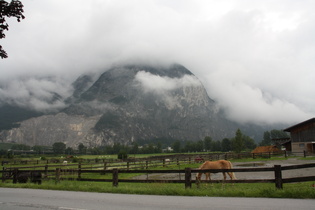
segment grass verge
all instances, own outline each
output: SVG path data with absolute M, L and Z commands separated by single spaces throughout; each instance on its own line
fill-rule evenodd
M 253 184 L 208 184 L 209 185 L 203 184 L 198 188 L 194 185 L 189 189 L 185 189 L 183 184 L 152 183 L 119 183 L 119 187 L 113 187 L 111 182 L 89 182 L 67 181 L 63 181 L 56 183 L 53 180 L 45 181 L 40 185 L 29 183 L 24 184 L 0 183 L 0 187 L 19 188 L 48 189 L 49 190 L 80 191 L 89 192 L 110 193 L 135 194 L 160 195 L 196 196 L 223 197 L 256 197 L 279 198 L 304 198 L 315 199 L 315 189 L 312 182 L 284 184 L 284 189 L 276 189 L 274 184 L 265 183 Z

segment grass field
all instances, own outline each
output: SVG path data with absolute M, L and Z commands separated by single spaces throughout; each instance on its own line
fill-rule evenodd
M 52 180 L 48 181 L 44 181 L 42 185 L 40 185 L 29 183 L 23 184 L 1 183 L 0 187 L 26 188 L 54 190 L 77 191 L 108 193 L 139 194 L 158 195 L 168 195 L 191 196 L 227 197 L 257 197 L 280 198 L 306 198 L 315 199 L 315 190 L 312 186 L 312 182 L 285 184 L 284 189 L 280 190 L 275 188 L 274 184 L 259 183 L 259 184 L 215 184 L 204 184 L 197 188 L 194 184 L 191 189 L 185 189 L 183 184 L 147 183 L 119 183 L 119 187 L 113 187 L 112 183 L 88 182 L 67 181 L 63 181 L 56 183 Z

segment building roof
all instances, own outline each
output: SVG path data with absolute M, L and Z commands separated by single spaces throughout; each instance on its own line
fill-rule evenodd
M 260 153 L 275 152 L 279 152 L 280 150 L 276 147 L 278 146 L 273 145 L 269 145 L 271 146 L 260 146 L 255 148 L 251 153 Z
M 294 129 L 307 124 L 314 123 L 315 122 L 315 118 L 311 118 L 311 119 L 305 121 L 292 126 L 288 128 L 284 129 L 284 131 L 289 132 Z
M 278 144 L 282 144 L 288 142 L 292 141 L 291 140 L 291 138 L 289 137 L 285 138 L 283 138 L 271 139 L 271 140 Z

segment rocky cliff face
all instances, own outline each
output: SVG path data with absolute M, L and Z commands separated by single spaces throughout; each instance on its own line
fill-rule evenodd
M 57 114 L 40 116 L 23 121 L 18 128 L 0 132 L 0 140 L 7 142 L 14 142 L 32 145 L 51 145 L 55 142 L 61 141 L 72 147 L 82 143 L 88 146 L 96 146 L 110 144 L 117 142 L 125 144 L 138 140 L 145 140 L 163 138 L 183 140 L 200 140 L 206 136 L 210 136 L 215 139 L 220 139 L 233 136 L 237 128 L 235 124 L 227 120 L 218 112 L 214 101 L 210 99 L 200 81 L 187 69 L 179 65 L 173 65 L 169 67 L 159 67 L 130 65 L 111 68 L 105 72 L 95 81 L 88 75 L 83 76 L 73 83 L 75 89 L 72 97 L 67 99 L 68 107 Z
M 21 144 L 34 145 L 45 145 L 50 146 L 56 142 L 64 142 L 68 146 L 72 146 L 77 145 L 81 142 L 85 142 L 85 138 L 89 133 L 96 123 L 99 120 L 100 116 L 87 117 L 79 116 L 74 116 L 68 115 L 64 113 L 60 113 L 55 115 L 45 115 L 38 117 L 29 119 L 22 122 L 21 123 L 19 128 L 14 128 L 10 130 L 1 132 L 0 137 L 1 139 L 5 139 L 6 142 L 13 142 Z

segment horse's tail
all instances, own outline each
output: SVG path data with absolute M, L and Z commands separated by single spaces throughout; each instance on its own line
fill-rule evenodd
M 234 172 L 230 172 L 232 176 L 232 179 L 235 180 L 237 179 Z M 226 161 L 229 163 L 230 167 L 231 170 L 233 167 L 232 163 L 230 161 Z

